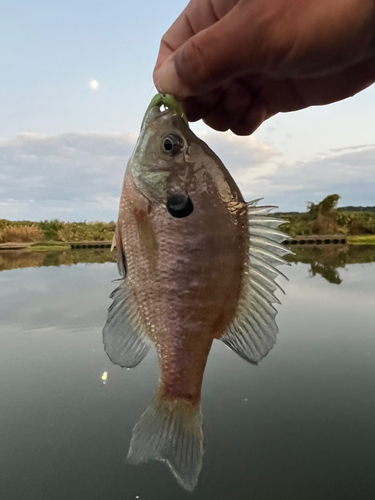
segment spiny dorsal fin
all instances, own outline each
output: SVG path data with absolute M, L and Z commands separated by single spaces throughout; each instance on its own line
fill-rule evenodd
M 113 291 L 110 296 L 114 300 L 108 310 L 107 321 L 103 330 L 103 342 L 105 350 L 112 362 L 123 367 L 133 367 L 140 363 L 149 351 L 149 340 L 144 333 L 141 321 L 135 307 L 132 303 L 127 289 L 126 282 L 122 281 L 121 285 Z
M 280 302 L 275 295 L 276 288 L 283 291 L 279 284 L 275 281 L 278 275 L 283 275 L 276 266 L 288 263 L 283 260 L 284 254 L 293 253 L 280 243 L 287 237 L 276 228 L 284 222 L 268 214 L 275 207 L 267 206 L 257 206 L 258 199 L 247 204 L 250 240 L 248 261 L 245 266 L 245 272 L 243 280 L 243 288 L 236 314 L 228 330 L 221 338 L 228 346 L 249 362 L 256 364 L 271 350 L 275 343 L 278 330 L 275 319 L 277 311 L 272 304 Z

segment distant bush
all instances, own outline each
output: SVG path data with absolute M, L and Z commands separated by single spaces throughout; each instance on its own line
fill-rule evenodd
M 4 219 L 0 219 L 0 229 L 11 226 L 14 227 L 21 227 L 28 226 L 26 227 L 34 226 L 39 227 L 38 223 L 37 222 L 27 221 L 26 220 L 20 221 L 11 221 Z
M 325 197 L 320 203 L 307 203 L 307 213 L 291 213 L 279 214 L 281 218 L 287 221 L 281 228 L 283 231 L 292 236 L 308 235 L 339 234 L 354 235 L 375 234 L 375 213 L 370 211 L 355 211 L 351 212 L 338 209 L 337 204 L 340 197 L 336 194 Z
M 64 227 L 64 223 L 56 219 L 54 220 L 49 220 L 51 221 L 46 220 L 38 223 L 38 225 L 43 231 L 45 240 L 57 240 L 58 238 L 58 232 Z
M 357 212 L 344 212 L 348 219 L 348 234 L 352 235 L 375 234 L 375 212 Z
M 54 241 L 68 242 L 73 241 L 108 241 L 112 240 L 115 229 L 116 223 L 112 221 L 107 223 L 103 222 L 90 222 L 68 223 L 57 220 L 47 220 L 39 222 L 23 221 L 11 221 L 4 219 L 0 219 L 0 243 L 11 242 Z
M 363 207 L 362 206 L 358 207 L 350 206 L 346 206 L 348 207 L 342 207 L 338 208 L 339 211 L 352 212 L 371 212 L 375 213 L 375 206 L 371 206 Z
M 39 241 L 43 239 L 44 235 L 43 231 L 39 227 L 35 226 L 12 226 L 8 225 L 0 228 L 0 243 L 15 242 L 30 242 Z
M 290 236 L 334 234 L 343 234 L 348 236 L 367 235 L 375 235 L 375 213 L 371 210 L 375 207 L 364 207 L 362 211 L 354 210 L 354 206 L 352 211 L 337 208 L 339 197 L 336 193 L 328 196 L 318 203 L 308 203 L 306 213 L 293 212 L 276 214 L 287 222 L 279 228 Z M 11 221 L 4 219 L 0 219 L 0 243 L 11 242 L 28 242 L 39 241 L 48 244 L 53 241 L 66 242 L 89 241 L 111 241 L 114 233 L 116 224 L 112 221 L 107 223 L 98 221 L 88 222 L 63 222 L 59 220 L 45 220 L 40 222 L 24 221 Z
M 58 240 L 63 242 L 86 241 L 101 241 L 112 240 L 115 228 L 115 223 L 113 222 L 106 223 L 102 222 L 86 222 L 84 223 L 64 223 L 62 228 L 58 230 L 57 237 Z

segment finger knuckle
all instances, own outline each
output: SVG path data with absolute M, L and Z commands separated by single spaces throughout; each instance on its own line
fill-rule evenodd
M 212 80 L 213 76 L 213 73 L 208 61 L 207 52 L 205 49 L 205 36 L 203 33 L 201 36 L 193 37 L 190 41 L 181 51 L 178 58 L 176 60 L 176 67 L 180 77 L 184 80 L 190 82 L 191 87 L 193 88 L 198 85 L 200 86 Z

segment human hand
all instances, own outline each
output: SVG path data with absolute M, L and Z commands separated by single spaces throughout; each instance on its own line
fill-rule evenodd
M 159 92 L 171 94 L 181 100 L 189 120 L 193 122 L 202 118 L 208 125 L 219 131 L 231 130 L 238 135 L 250 135 L 265 120 L 279 112 L 293 111 L 311 106 L 331 103 L 352 96 L 375 82 L 375 0 L 191 0 L 186 8 L 162 38 L 158 57 L 154 72 L 154 81 Z

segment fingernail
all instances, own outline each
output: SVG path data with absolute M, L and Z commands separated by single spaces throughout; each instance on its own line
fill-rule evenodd
M 168 59 L 154 74 L 154 79 L 155 85 L 157 89 L 160 93 L 166 94 L 170 94 L 176 97 L 183 98 L 189 96 L 189 90 L 187 86 L 183 84 L 180 78 L 178 77 L 173 59 Z

